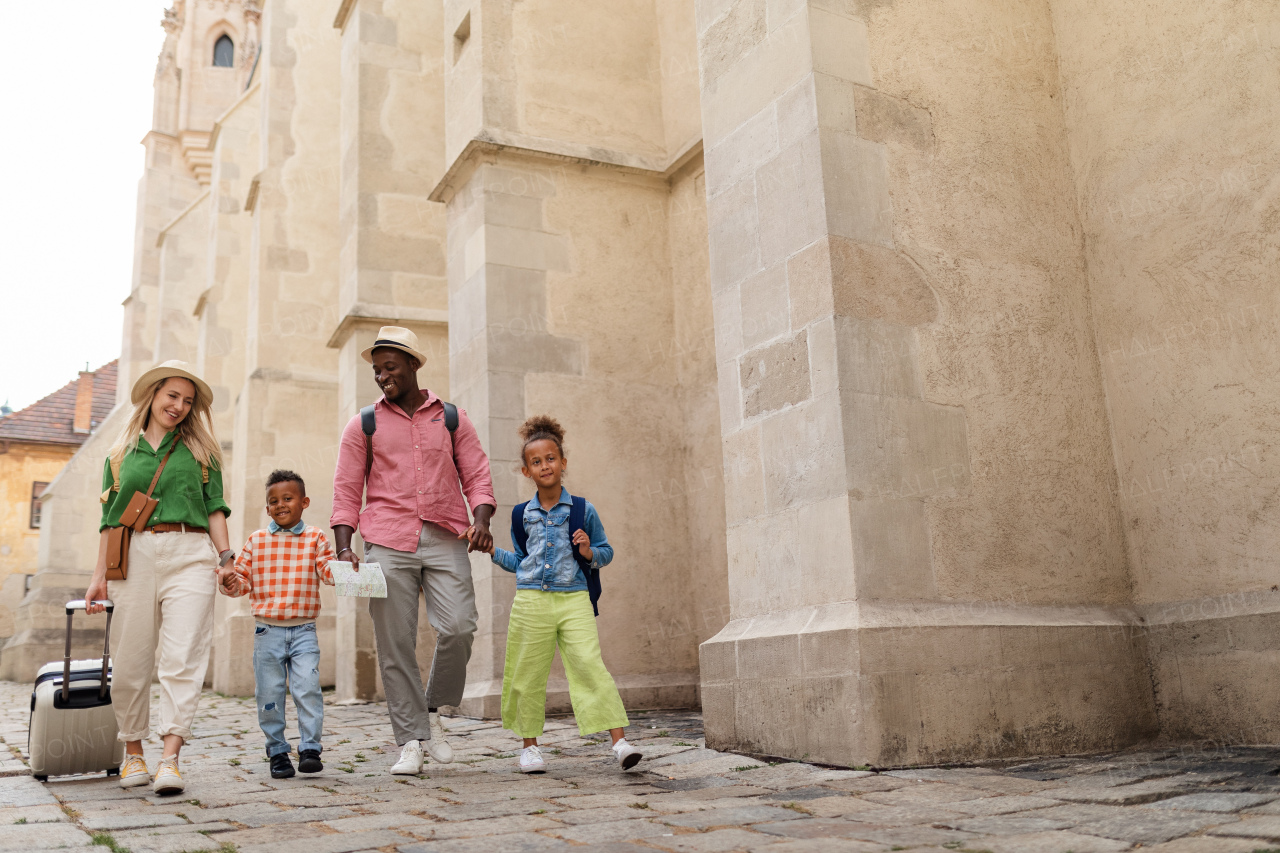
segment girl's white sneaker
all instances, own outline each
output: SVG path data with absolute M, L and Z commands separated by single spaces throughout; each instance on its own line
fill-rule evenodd
M 522 773 L 544 773 L 546 768 L 546 763 L 542 756 L 540 749 L 537 745 L 532 745 L 522 750 L 519 762 L 519 768 Z
M 643 757 L 641 751 L 637 749 L 628 743 L 624 737 L 615 743 L 612 748 L 623 770 L 628 770 L 635 766 Z

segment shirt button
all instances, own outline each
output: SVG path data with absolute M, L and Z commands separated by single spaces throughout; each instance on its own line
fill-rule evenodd
M 418 490 L 418 493 L 421 494 L 423 493 L 423 490 Z
M 546 565 L 545 563 L 545 568 L 550 568 L 550 564 L 548 562 Z

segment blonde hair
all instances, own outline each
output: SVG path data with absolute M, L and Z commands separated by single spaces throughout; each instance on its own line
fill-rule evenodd
M 197 461 L 203 466 L 208 467 L 215 464 L 220 468 L 222 463 L 221 447 L 214 435 L 211 414 L 211 401 L 204 399 L 197 388 L 192 406 L 187 415 L 176 427 L 177 439 L 183 442 Z M 109 453 L 109 458 L 118 466 L 128 453 L 135 449 L 150 420 L 151 409 L 156 395 L 169 379 L 183 377 L 166 377 L 155 382 L 148 389 L 143 401 L 135 406 L 133 413 Z

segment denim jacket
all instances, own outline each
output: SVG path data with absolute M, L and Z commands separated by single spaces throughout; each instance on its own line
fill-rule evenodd
M 543 510 L 536 496 L 527 505 L 523 518 L 528 537 L 526 553 L 513 542 L 514 552 L 495 547 L 492 559 L 494 563 L 517 576 L 517 588 L 561 592 L 586 591 L 586 579 L 572 553 L 575 549 L 570 540 L 568 523 L 572 502 L 569 492 L 562 488 L 560 499 L 549 511 Z M 584 528 L 589 537 L 592 550 L 591 568 L 598 569 L 608 564 L 614 555 L 597 512 L 591 503 L 587 501 Z

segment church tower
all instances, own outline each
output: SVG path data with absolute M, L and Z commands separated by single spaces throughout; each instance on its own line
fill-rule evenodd
M 259 52 L 258 24 L 261 14 L 258 0 L 175 0 L 160 22 L 166 33 L 156 66 L 152 128 L 142 140 L 145 150 L 145 170 L 139 185 L 132 287 L 125 304 L 120 400 L 124 401 L 134 378 L 157 360 L 156 340 L 159 333 L 157 307 L 160 270 L 159 238 L 165 226 L 201 196 L 209 185 L 212 160 L 212 131 L 219 116 L 242 94 L 254 73 Z

